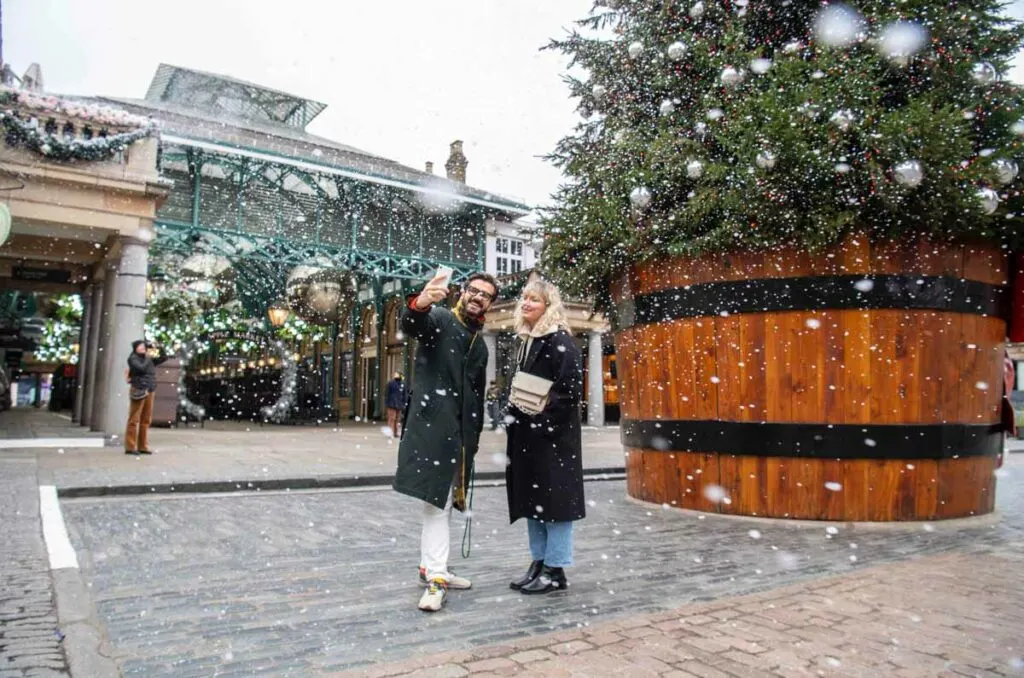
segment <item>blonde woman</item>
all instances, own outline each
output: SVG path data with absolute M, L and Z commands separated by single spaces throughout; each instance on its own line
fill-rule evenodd
M 531 415 L 511 405 L 507 441 L 508 464 L 506 474 L 510 522 L 526 518 L 532 562 L 525 576 L 509 585 L 525 594 L 543 594 L 566 589 L 567 583 L 564 568 L 573 565 L 573 521 L 585 518 L 579 409 L 582 386 L 580 351 L 568 329 L 566 315 L 557 287 L 540 279 L 531 279 L 524 288 L 514 313 L 515 330 L 518 336 L 517 369 L 553 382 L 547 404 L 539 414 Z

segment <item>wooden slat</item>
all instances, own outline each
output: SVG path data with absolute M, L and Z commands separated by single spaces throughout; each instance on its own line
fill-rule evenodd
M 720 381 L 715 385 L 718 393 L 718 418 L 727 421 L 739 421 L 741 417 L 741 395 L 742 387 L 739 363 L 743 362 L 741 356 L 740 317 L 720 317 L 715 320 L 717 341 L 716 350 L 717 376 Z
M 898 380 L 894 358 L 898 323 L 896 312 L 890 311 L 876 311 L 871 314 L 870 376 L 871 380 L 871 422 L 879 424 L 899 423 Z
M 738 369 L 740 384 L 740 421 L 764 421 L 767 415 L 767 389 L 765 356 L 766 352 L 765 341 L 765 314 L 751 314 L 740 317 L 740 347 Z
M 970 280 L 975 280 L 996 285 L 1009 285 L 1009 260 L 1005 253 L 996 246 L 984 244 L 986 245 L 964 245 L 964 270 L 963 277 Z
M 697 319 L 694 323 L 695 387 L 696 391 L 695 404 L 698 419 L 718 419 L 718 388 L 711 378 L 717 378 L 718 369 L 716 356 L 717 346 L 717 339 L 715 331 L 715 322 L 712 318 Z
M 792 391 L 793 387 L 791 325 L 791 314 L 767 314 L 765 321 L 765 360 L 766 382 L 766 403 L 767 421 L 778 422 L 792 421 Z
M 827 331 L 822 326 L 822 315 L 817 313 L 791 313 L 790 340 L 793 352 L 790 367 L 792 374 L 792 413 L 793 421 L 802 422 L 825 422 L 825 355 L 827 342 L 826 335 Z

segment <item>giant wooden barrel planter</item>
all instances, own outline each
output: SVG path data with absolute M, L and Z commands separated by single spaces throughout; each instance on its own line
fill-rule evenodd
M 814 255 L 793 249 L 766 253 L 677 258 L 639 264 L 612 285 L 622 416 L 622 439 L 627 451 L 628 493 L 634 498 L 688 509 L 766 517 L 852 521 L 930 520 L 985 514 L 994 509 L 996 463 L 1002 444 L 999 419 L 1007 301 L 1008 258 L 995 245 L 953 245 L 920 240 L 878 243 L 861 236 Z

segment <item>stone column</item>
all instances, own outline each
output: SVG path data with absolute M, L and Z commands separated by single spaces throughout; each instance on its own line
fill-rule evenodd
M 76 372 L 76 386 L 72 412 L 72 422 L 78 424 L 82 419 L 82 409 L 86 387 L 86 370 L 91 358 L 88 353 L 89 342 L 91 333 L 91 321 L 94 289 L 91 284 L 81 295 L 83 309 L 79 340 L 79 357 Z
M 110 356 L 111 368 L 105 391 L 106 404 L 102 421 L 102 430 L 108 435 L 121 435 L 126 424 L 129 408 L 128 386 L 124 378 L 125 363 L 133 341 L 144 338 L 144 324 L 146 305 L 146 287 L 148 268 L 148 242 L 133 238 L 121 237 L 121 256 L 117 271 L 116 298 L 114 320 L 111 333 Z
M 604 426 L 604 420 L 602 348 L 601 331 L 589 331 L 588 336 L 588 424 L 592 426 Z
M 96 357 L 92 390 L 92 415 L 89 428 L 94 431 L 102 431 L 106 407 L 106 392 L 107 384 L 111 377 L 112 363 L 111 337 L 113 325 L 115 321 L 115 310 L 117 282 L 115 265 L 106 264 L 101 294 L 102 303 L 99 309 L 100 317 L 98 325 Z
M 80 423 L 84 426 L 92 426 L 95 403 L 95 385 L 98 373 L 97 366 L 101 356 L 99 352 L 101 327 L 104 303 L 104 286 L 97 281 L 91 284 L 91 295 L 90 303 L 86 311 L 88 319 L 89 331 L 88 337 L 83 345 L 83 354 L 85 362 L 80 361 L 79 368 L 84 388 L 82 402 L 80 409 Z

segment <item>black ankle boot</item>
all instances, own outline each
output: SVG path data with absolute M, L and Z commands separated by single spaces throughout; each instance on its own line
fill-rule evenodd
M 523 586 L 519 591 L 524 594 L 544 594 L 556 591 L 564 591 L 567 587 L 567 582 L 563 568 L 555 568 L 544 565 L 536 578 L 531 582 Z
M 525 576 L 521 579 L 510 583 L 510 588 L 514 590 L 520 590 L 525 586 L 535 580 L 542 570 L 543 565 L 543 561 L 537 560 L 533 560 L 530 565 Z

